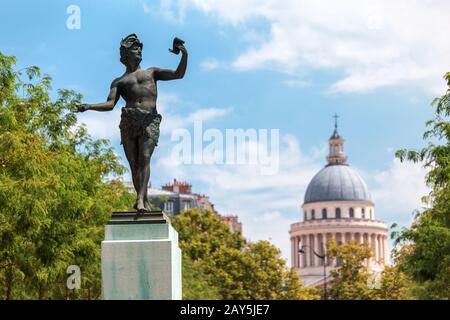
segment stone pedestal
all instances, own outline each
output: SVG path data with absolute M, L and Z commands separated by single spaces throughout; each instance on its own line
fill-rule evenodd
M 178 234 L 172 227 L 168 218 L 161 212 L 147 213 L 135 219 L 135 213 L 122 212 L 114 213 L 111 219 L 105 227 L 105 239 L 102 243 L 102 295 L 104 300 L 123 300 L 127 299 L 138 300 L 181 300 L 181 251 L 178 246 Z

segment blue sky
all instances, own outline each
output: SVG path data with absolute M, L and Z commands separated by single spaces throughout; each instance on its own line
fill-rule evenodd
M 157 187 L 175 178 L 190 181 L 195 192 L 208 194 L 220 212 L 237 214 L 244 224 L 244 234 L 252 240 L 269 239 L 281 248 L 285 257 L 289 257 L 289 224 L 300 220 L 300 207 L 306 186 L 314 174 L 325 164 L 326 144 L 333 127 L 332 115 L 338 112 L 340 131 L 346 140 L 346 150 L 350 165 L 358 170 L 367 182 L 375 200 L 378 219 L 408 225 L 412 211 L 420 206 L 419 199 L 427 190 L 423 184 L 424 171 L 419 166 L 408 164 L 403 165 L 394 160 L 394 151 L 401 147 L 421 148 L 425 121 L 432 117 L 431 99 L 444 92 L 443 74 L 450 69 L 450 47 L 446 33 L 450 26 L 448 1 L 349 1 L 284 1 L 262 0 L 237 1 L 183 0 L 44 1 L 2 0 L 0 15 L 0 49 L 4 54 L 18 56 L 18 69 L 35 64 L 53 77 L 53 88 L 70 88 L 83 93 L 86 103 L 101 102 L 106 98 L 111 81 L 125 71 L 119 60 L 119 40 L 130 33 L 136 33 L 144 44 L 142 67 L 176 68 L 180 57 L 167 52 L 175 35 L 184 39 L 189 53 L 188 69 L 184 80 L 159 83 L 158 109 L 163 114 L 162 134 L 152 162 L 152 185 Z M 202 120 L 205 128 L 229 129 L 280 129 L 280 171 L 273 177 L 261 176 L 253 167 L 225 165 L 176 165 L 168 158 L 174 143 L 170 138 L 173 128 L 182 127 L 191 130 L 195 119 Z M 118 138 L 119 109 L 125 103 L 121 100 L 112 113 L 87 113 L 79 116 L 94 136 L 111 140 L 119 155 L 124 157 Z M 66 25 L 68 5 L 78 5 L 81 13 L 81 29 L 69 30 Z

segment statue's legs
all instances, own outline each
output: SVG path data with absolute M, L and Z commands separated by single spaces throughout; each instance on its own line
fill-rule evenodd
M 138 139 L 134 138 L 127 138 L 126 136 L 122 136 L 122 142 L 124 149 L 125 154 L 130 166 L 133 184 L 137 194 L 140 189 L 140 182 L 138 174 L 138 167 L 139 169 L 138 162 Z M 138 202 L 138 196 L 134 207 L 137 211 Z
M 159 136 L 159 126 L 162 116 L 153 114 L 147 113 L 137 108 L 130 109 L 124 108 L 122 110 L 121 122 L 119 126 L 121 130 L 121 138 L 124 149 L 132 174 L 133 184 L 137 194 L 136 202 L 134 207 L 138 212 L 149 211 L 148 205 L 147 192 L 150 176 L 150 162 L 154 149 L 157 144 Z
M 137 190 L 138 194 L 138 210 L 146 209 L 147 193 L 148 185 L 150 177 L 150 165 L 151 157 L 155 148 L 155 144 L 153 140 L 149 138 L 144 135 L 139 137 L 139 142 L 138 167 L 138 171 L 137 175 L 139 187 Z

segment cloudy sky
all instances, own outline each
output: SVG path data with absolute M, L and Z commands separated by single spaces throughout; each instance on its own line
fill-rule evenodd
M 349 163 L 365 178 L 375 200 L 377 219 L 409 225 L 413 210 L 421 207 L 419 198 L 428 192 L 423 182 L 424 170 L 418 165 L 402 164 L 395 160 L 394 153 L 397 148 L 421 148 L 424 144 L 421 138 L 426 120 L 432 117 L 431 99 L 444 92 L 443 74 L 450 69 L 450 43 L 448 39 L 450 2 L 442 0 L 355 1 L 258 0 L 174 0 L 44 1 L 2 0 L 0 15 L 0 52 L 18 57 L 18 69 L 35 64 L 54 78 L 53 88 L 70 88 L 82 93 L 86 102 L 101 102 L 106 98 L 111 81 L 124 72 L 118 58 L 120 38 L 135 32 L 144 44 L 142 67 L 176 68 L 179 58 L 168 51 L 174 35 L 184 39 L 189 53 L 188 72 L 183 80 L 159 83 L 158 111 L 164 116 L 160 142 L 152 160 L 152 186 L 157 187 L 175 178 L 192 182 L 194 191 L 209 195 L 221 214 L 237 214 L 243 223 L 244 235 L 253 240 L 268 239 L 281 248 L 285 258 L 289 259 L 289 225 L 301 218 L 300 207 L 308 181 L 325 165 L 327 141 L 333 130 L 333 114 L 338 112 L 340 133 L 344 136 Z M 225 134 L 226 129 L 279 129 L 279 170 L 274 175 L 263 175 L 258 165 L 204 164 L 179 164 L 170 156 L 176 142 L 171 139 L 174 131 L 183 127 L 194 134 L 194 123 L 201 121 L 205 129 L 216 129 Z M 113 112 L 107 113 L 92 112 L 80 115 L 79 119 L 95 137 L 108 138 L 124 160 L 118 129 L 120 107 L 125 104 L 121 99 Z M 80 28 L 71 29 L 66 25 L 71 16 L 70 5 L 77 5 L 80 11 Z

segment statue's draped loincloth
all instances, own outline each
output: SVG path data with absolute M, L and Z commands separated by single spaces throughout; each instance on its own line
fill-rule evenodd
M 152 144 L 157 145 L 159 137 L 160 131 L 159 126 L 162 118 L 160 114 L 153 112 L 148 111 L 138 108 L 133 108 L 126 107 L 122 108 L 121 119 L 119 127 L 121 132 L 121 144 L 126 139 L 133 139 L 138 138 L 142 136 L 148 139 L 150 139 Z

